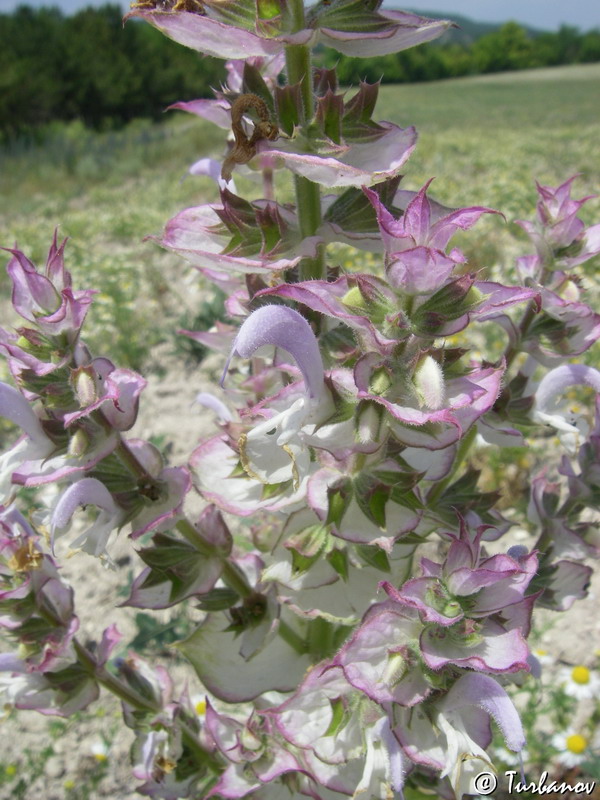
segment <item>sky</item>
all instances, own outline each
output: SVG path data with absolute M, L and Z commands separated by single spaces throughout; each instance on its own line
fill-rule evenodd
M 406 6 L 399 0 L 384 0 L 387 7 L 405 7 L 418 11 L 433 10 L 448 14 L 455 13 L 483 22 L 503 22 L 510 19 L 538 28 L 548 30 L 556 30 L 563 23 L 585 30 L 595 27 L 600 27 L 600 0 L 407 0 Z M 80 8 L 92 5 L 102 5 L 108 0 L 0 0 L 0 12 L 11 12 L 17 5 L 24 4 L 36 7 L 52 5 L 57 6 L 65 13 L 70 13 Z M 129 4 L 120 0 L 112 0 L 121 4 L 125 7 Z

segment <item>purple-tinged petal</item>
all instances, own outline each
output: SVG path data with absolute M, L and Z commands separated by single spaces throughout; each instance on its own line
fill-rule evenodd
M 183 45 L 218 58 L 229 59 L 236 59 L 243 53 L 245 57 L 274 55 L 282 50 L 284 46 L 282 40 L 261 37 L 249 31 L 212 19 L 208 16 L 185 12 L 166 12 L 137 9 L 126 15 L 126 20 L 132 17 L 139 17 L 152 24 L 168 37 Z M 303 41 L 296 42 L 306 44 L 315 33 L 311 31 L 304 31 Z
M 404 583 L 400 590 L 394 594 L 394 598 L 407 605 L 419 611 L 424 621 L 431 622 L 444 626 L 449 626 L 460 620 L 464 615 L 458 603 L 451 598 L 441 585 L 437 578 L 425 576 L 411 579 Z
M 136 539 L 150 530 L 162 531 L 175 524 L 181 514 L 185 498 L 192 486 L 190 472 L 184 467 L 175 467 L 162 470 L 157 479 L 164 485 L 165 497 L 157 501 L 153 501 L 134 517 L 132 524 L 132 531 L 130 535 L 132 539 Z
M 117 433 L 112 432 L 103 439 L 79 456 L 60 455 L 52 457 L 43 457 L 38 453 L 29 455 L 29 460 L 23 462 L 13 473 L 13 483 L 25 486 L 37 486 L 58 481 L 77 474 L 89 471 L 114 450 L 118 442 Z
M 285 306 L 274 305 L 260 307 L 246 319 L 240 328 L 233 344 L 232 353 L 246 359 L 251 358 L 259 348 L 268 345 L 283 349 L 292 355 L 301 371 L 308 391 L 311 397 L 316 398 L 322 395 L 324 387 L 324 368 L 317 340 L 307 320 L 295 310 Z
M 500 212 L 491 208 L 475 206 L 452 211 L 441 219 L 434 223 L 431 227 L 429 235 L 429 246 L 443 250 L 445 249 L 449 241 L 458 229 L 463 230 L 468 230 L 476 223 L 483 214 L 499 214 L 503 216 Z
M 220 189 L 227 189 L 233 193 L 237 192 L 236 186 L 234 180 L 226 181 L 221 177 L 221 162 L 211 158 L 205 157 L 195 162 L 188 169 L 189 174 L 195 176 L 206 176 L 211 178 L 218 185 Z
M 65 532 L 77 507 L 93 505 L 99 508 L 100 512 L 95 522 L 78 537 L 73 542 L 71 546 L 75 549 L 80 548 L 93 556 L 105 558 L 111 563 L 106 550 L 106 546 L 112 531 L 121 526 L 124 522 L 125 514 L 115 503 L 110 493 L 100 481 L 94 478 L 85 478 L 73 484 L 63 493 L 53 511 L 50 518 L 51 542 L 53 549 L 56 536 Z
M 167 110 L 181 110 L 193 114 L 209 121 L 226 130 L 231 130 L 231 108 L 230 104 L 223 100 L 207 99 L 198 99 L 193 101 L 183 102 L 178 102 L 168 106 Z M 208 161 L 213 159 L 202 159 Z
M 226 768 L 220 776 L 218 781 L 207 797 L 216 796 L 230 800 L 237 800 L 246 796 L 255 790 L 260 789 L 261 783 L 251 769 L 244 769 L 237 765 L 232 764 Z
M 561 560 L 552 565 L 554 569 L 551 575 L 550 582 L 546 587 L 540 600 L 540 605 L 560 611 L 567 611 L 576 600 L 587 597 L 593 571 L 591 567 L 565 560 Z
M 103 635 L 96 654 L 96 662 L 100 667 L 104 666 L 112 654 L 114 650 L 123 639 L 123 634 L 120 633 L 115 623 L 113 623 L 103 631 Z
M 415 129 L 411 127 L 404 129 L 384 121 L 381 126 L 386 132 L 375 142 L 353 143 L 337 158 L 315 154 L 294 152 L 294 141 L 287 143 L 280 140 L 275 145 L 261 140 L 258 149 L 259 153 L 266 153 L 279 159 L 293 172 L 314 182 L 333 188 L 353 186 L 358 187 L 380 182 L 398 174 L 414 149 L 417 136 Z
M 13 255 L 7 266 L 7 271 L 13 283 L 12 296 L 12 303 L 18 314 L 29 321 L 35 322 L 37 317 L 55 312 L 60 306 L 60 296 L 50 280 L 38 272 L 32 263 L 20 250 L 3 248 Z
M 319 41 L 348 56 L 362 58 L 396 53 L 400 51 L 431 40 L 443 34 L 453 23 L 446 20 L 435 20 L 402 11 L 384 9 L 379 11 L 379 15 L 390 22 L 389 27 L 372 32 L 348 31 L 341 31 L 326 27 L 319 28 Z
M 259 200 L 253 207 L 257 214 L 269 210 L 280 216 L 290 233 L 285 242 L 280 241 L 272 251 L 262 252 L 259 240 L 243 255 L 231 254 L 226 251 L 232 236 L 220 230 L 221 220 L 218 212 L 223 210 L 223 206 L 218 204 L 207 204 L 185 209 L 168 221 L 162 237 L 148 237 L 155 240 L 163 247 L 178 253 L 203 273 L 208 269 L 224 273 L 232 272 L 269 274 L 274 271 L 286 270 L 294 266 L 304 257 L 314 257 L 322 240 L 317 236 L 299 239 L 296 215 L 281 206 L 275 206 Z
M 358 333 L 369 348 L 381 353 L 391 351 L 398 343 L 397 339 L 389 338 L 380 333 L 366 316 L 350 312 L 350 308 L 344 303 L 344 299 L 355 284 L 349 282 L 348 277 L 342 277 L 332 282 L 314 280 L 292 284 L 285 284 L 256 293 L 260 297 L 272 295 L 289 298 L 305 305 L 315 311 L 342 321 Z M 389 299 L 390 303 L 397 303 L 394 293 L 383 281 L 372 276 L 352 275 L 352 281 L 360 280 L 366 291 Z
M 103 410 L 105 416 L 115 430 L 126 431 L 133 427 L 137 417 L 140 393 L 147 387 L 147 381 L 134 371 L 123 368 L 117 368 L 109 376 L 110 385 L 115 387 L 116 393 L 116 398 L 113 402 L 106 405 Z
M 410 647 L 414 646 L 422 626 L 415 612 L 407 606 L 399 603 L 386 602 L 371 606 L 362 622 L 336 656 L 333 663 L 343 668 L 344 674 L 349 683 L 377 702 L 397 702 L 403 705 L 413 705 L 421 701 L 430 691 L 430 687 L 415 662 Z
M 525 737 L 519 715 L 505 690 L 492 677 L 470 673 L 464 675 L 459 678 L 439 705 L 439 709 L 443 712 L 450 711 L 459 711 L 466 707 L 475 706 L 486 712 L 498 725 L 508 748 L 518 753 L 525 745 Z
M 539 591 L 527 596 L 521 601 L 503 607 L 497 618 L 501 621 L 501 623 L 506 630 L 518 629 L 526 639 L 529 636 L 531 628 L 531 619 L 533 610 L 543 591 Z
M 286 508 L 291 511 L 292 507 L 305 499 L 306 488 L 306 478 L 295 491 L 290 490 L 267 499 L 263 497 L 263 484 L 244 475 L 233 475 L 239 463 L 239 454 L 228 445 L 227 437 L 219 435 L 203 442 L 194 451 L 190 459 L 190 465 L 195 475 L 198 489 L 206 500 L 215 504 L 223 510 L 243 517 L 250 516 L 262 509 L 274 511 Z
M 505 631 L 502 626 L 488 618 L 475 636 L 475 641 L 469 641 L 451 629 L 430 626 L 423 631 L 420 640 L 421 651 L 425 662 L 431 669 L 438 670 L 448 664 L 471 669 L 495 673 L 514 672 L 527 668 L 528 647 L 520 631 L 516 630 Z
M 476 309 L 468 313 L 482 321 L 494 318 L 500 310 L 523 302 L 534 301 L 539 305 L 539 291 L 520 287 L 508 287 L 498 283 L 489 281 L 476 281 L 473 286 L 484 295 L 481 302 Z
M 386 269 L 386 273 L 391 286 L 398 290 L 410 295 L 429 294 L 440 288 L 450 276 L 456 265 L 455 261 L 437 250 L 420 246 L 394 253 L 389 256 L 389 263 Z
M 60 498 L 52 513 L 51 520 L 51 527 L 53 531 L 67 527 L 76 509 L 81 506 L 94 505 L 110 513 L 117 514 L 120 510 L 107 488 L 98 480 L 94 478 L 84 478 L 67 488 Z
M 348 693 L 351 688 L 345 679 L 341 667 L 326 668 L 328 664 L 320 664 L 311 668 L 302 682 L 290 699 L 270 711 L 282 735 L 291 743 L 301 748 L 311 747 L 320 737 L 324 736 L 330 725 L 333 717 L 331 702 Z
M 219 510 L 214 505 L 209 505 L 203 511 L 200 516 L 197 526 L 201 532 L 205 540 L 218 549 L 222 555 L 229 555 L 233 545 L 233 541 L 232 536 Z

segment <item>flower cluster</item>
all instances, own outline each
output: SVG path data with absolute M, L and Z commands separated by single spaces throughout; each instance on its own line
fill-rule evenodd
M 209 99 L 174 105 L 232 132 L 221 166 L 204 158 L 189 169 L 215 178 L 220 200 L 182 210 L 155 239 L 225 291 L 228 324 L 186 333 L 226 357 L 220 388 L 197 398 L 217 415 L 215 434 L 194 444 L 187 466 L 168 466 L 155 445 L 130 435 L 146 381 L 88 349 L 80 334 L 94 291 L 74 291 L 56 235 L 42 272 L 18 249 L 9 250 L 13 308 L 26 325 L 0 332 L 0 343 L 16 385 L 0 384 L 0 413 L 23 432 L 1 459 L 3 623 L 20 642 L 20 651 L 2 658 L 7 696 L 15 706 L 68 714 L 95 699 L 99 683 L 122 699 L 125 724 L 134 731 L 133 770 L 141 793 L 153 797 L 277 798 L 283 784 L 294 799 L 388 798 L 406 786 L 432 788 L 445 798 L 474 792 L 476 775 L 491 768 L 492 721 L 514 755 L 524 748 L 523 728 L 506 687 L 540 668 L 527 643 L 535 604 L 563 611 L 586 593 L 592 569 L 583 560 L 600 553 L 591 513 L 598 508 L 599 421 L 565 405 L 567 391 L 600 393 L 600 371 L 571 361 L 600 338 L 600 318 L 585 301 L 575 269 L 600 251 L 599 226 L 584 227 L 569 181 L 556 189 L 541 186 L 536 223 L 521 223 L 536 247 L 502 283 L 482 279 L 451 239 L 496 211 L 487 207 L 447 208 L 430 197 L 430 182 L 416 191 L 400 188 L 400 174 L 416 143 L 416 131 L 374 119 L 379 85 L 361 84 L 351 97 L 338 89 L 335 70 L 311 69 L 311 49 L 317 42 L 357 56 L 391 53 L 436 37 L 450 24 L 347 0 L 327 0 L 305 10 L 299 0 L 140 0 L 131 11 L 184 45 L 229 60 L 227 83 Z M 177 696 L 168 673 L 130 653 L 106 665 L 119 636 L 109 627 L 94 655 L 77 643 L 72 591 L 59 579 L 55 560 L 62 539 L 111 566 L 110 539 L 126 528 L 145 567 L 133 580 L 126 605 L 161 610 L 193 599 L 203 612 L 199 626 L 177 645 L 210 695 L 202 721 L 184 692 Z M 563 458 L 533 479 L 527 523 L 535 533 L 530 547 L 502 545 L 516 518 L 500 511 L 501 489 L 483 487 L 471 460 L 476 447 L 538 444 L 556 431 Z M 377 274 L 346 272 L 326 259 L 332 242 L 379 254 Z M 18 486 L 34 487 L 57 485 L 53 502 L 28 523 L 18 510 Z M 478 343 L 483 322 L 506 340 L 503 354 L 492 361 L 454 342 Z M 233 173 L 259 174 L 265 196 L 250 201 L 237 194 Z M 278 180 L 287 174 L 294 182 L 296 204 L 277 201 Z M 187 509 L 192 491 L 207 503 L 199 517 Z M 97 509 L 72 539 L 82 509 Z M 53 557 L 39 545 L 46 529 Z

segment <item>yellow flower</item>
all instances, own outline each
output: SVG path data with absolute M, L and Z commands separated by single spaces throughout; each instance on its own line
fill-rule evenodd
M 589 669 L 581 665 L 579 665 L 574 667 L 571 673 L 571 677 L 574 682 L 582 685 L 590 683 L 590 673 Z
M 586 749 L 588 743 L 584 736 L 580 734 L 572 734 L 566 738 L 566 744 L 567 750 L 574 754 L 579 755 L 583 753 Z
M 552 744 L 557 751 L 557 760 L 564 766 L 568 768 L 576 767 L 585 761 L 589 754 L 589 743 L 585 736 L 571 729 L 560 733 L 555 734 L 552 738 Z
M 600 695 L 600 678 L 584 665 L 577 665 L 572 668 L 564 671 L 561 677 L 564 690 L 568 695 L 579 700 L 587 700 Z

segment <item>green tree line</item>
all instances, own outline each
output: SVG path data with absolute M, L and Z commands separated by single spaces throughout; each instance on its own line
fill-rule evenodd
M 0 129 L 5 138 L 24 131 L 35 129 L 53 120 L 82 119 L 90 128 L 116 128 L 135 117 L 159 118 L 170 103 L 210 95 L 210 87 L 220 85 L 225 74 L 222 61 L 205 57 L 173 42 L 145 23 L 133 19 L 123 26 L 121 6 L 108 5 L 98 8 L 89 8 L 66 17 L 56 8 L 33 9 L 26 6 L 19 7 L 11 14 L 0 14 Z
M 372 81 L 382 79 L 388 83 L 418 82 L 477 74 L 600 61 L 600 28 L 581 34 L 577 28 L 563 25 L 558 32 L 550 32 L 531 37 L 521 25 L 511 21 L 492 32 L 484 35 L 469 44 L 447 43 L 433 43 L 429 46 L 413 48 L 396 54 L 359 61 L 349 57 L 326 54 L 327 64 L 337 63 L 339 80 L 342 84 L 349 83 L 355 84 L 360 78 Z
M 88 8 L 70 16 L 63 15 L 59 9 L 19 7 L 11 14 L 0 14 L 0 134 L 6 139 L 26 131 L 36 130 L 50 121 L 79 119 L 92 128 L 113 128 L 139 117 L 159 119 L 164 109 L 172 102 L 210 95 L 210 88 L 220 84 L 224 74 L 222 61 L 205 57 L 172 42 L 148 25 L 135 20 L 122 24 L 122 9 L 116 4 L 97 8 Z M 340 82 L 356 84 L 360 79 L 378 80 L 383 76 L 386 82 L 416 82 L 474 74 L 554 65 L 600 61 L 600 29 L 581 34 L 576 28 L 564 26 L 557 32 L 532 37 L 517 23 L 509 22 L 497 30 L 482 36 L 469 44 L 442 42 L 379 58 L 356 60 L 328 51 L 321 54 L 325 64 L 337 63 Z

